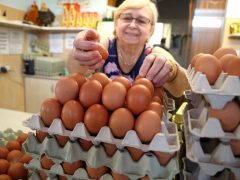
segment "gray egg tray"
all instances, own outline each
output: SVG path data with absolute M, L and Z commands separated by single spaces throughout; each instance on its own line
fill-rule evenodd
M 200 142 L 200 137 L 191 134 L 188 127 L 190 127 L 187 120 L 187 115 L 184 115 L 185 120 L 184 121 L 184 127 L 185 125 L 184 131 L 185 135 L 186 153 L 187 158 L 194 162 L 199 163 L 208 163 L 216 166 L 220 166 L 223 168 L 232 168 L 230 167 L 240 168 L 240 158 L 234 156 L 230 146 L 229 141 L 231 139 L 220 139 L 221 141 L 215 146 L 217 147 L 211 147 L 212 151 L 211 153 L 204 153 L 203 149 Z M 214 126 L 214 131 L 217 130 L 216 126 L 215 128 Z
M 33 130 L 40 130 L 44 132 L 48 132 L 50 134 L 57 134 L 70 137 L 71 139 L 80 138 L 93 142 L 93 144 L 97 145 L 103 142 L 107 143 L 114 144 L 119 148 L 117 149 L 122 149 L 127 146 L 134 147 L 140 149 L 145 152 L 150 151 L 157 151 L 173 153 L 179 150 L 180 146 L 177 128 L 176 124 L 166 120 L 162 120 L 162 127 L 161 132 L 156 134 L 153 138 L 149 144 L 143 144 L 137 135 L 136 131 L 132 130 L 128 131 L 123 139 L 119 139 L 115 138 L 111 132 L 110 128 L 107 126 L 102 127 L 99 132 L 96 136 L 92 136 L 88 131 L 85 126 L 82 122 L 76 124 L 75 128 L 71 131 L 66 129 L 62 123 L 61 119 L 55 119 L 49 127 L 44 126 L 44 125 L 39 114 L 35 114 L 29 119 L 25 123 L 25 125 Z M 167 118 L 164 115 L 163 118 Z
M 190 66 L 189 66 L 186 73 L 189 83 L 193 92 L 200 94 L 212 94 L 216 95 L 236 96 L 240 96 L 240 78 L 237 76 L 232 76 L 222 72 L 219 76 L 217 80 L 214 85 L 211 86 L 208 81 L 205 74 L 198 72 L 195 73 L 195 69 Z M 219 96 L 216 96 L 216 97 L 217 98 Z
M 128 176 L 132 179 L 137 179 L 145 176 L 146 174 L 150 177 L 154 179 L 172 179 L 179 171 L 179 167 L 177 157 L 175 157 L 165 166 L 161 166 L 157 158 L 151 153 L 145 153 L 139 161 L 133 161 L 130 155 L 126 149 L 121 150 L 117 150 L 112 157 L 108 157 L 102 145 L 97 146 L 93 146 L 87 151 L 83 151 L 81 147 L 77 141 L 68 141 L 63 148 L 59 147 L 58 143 L 54 137 L 49 137 L 45 138 L 43 142 L 39 143 L 36 138 L 32 133 L 29 133 L 29 136 L 27 140 L 23 145 L 25 151 L 32 155 L 33 159 L 38 159 L 42 154 L 46 154 L 47 157 L 53 160 L 56 164 L 60 164 L 62 162 L 74 162 L 78 160 L 84 161 L 89 165 L 93 167 L 106 166 L 110 168 L 114 171 Z M 28 167 L 31 169 L 39 169 L 39 163 L 34 163 L 33 168 Z M 28 165 L 31 166 L 32 162 Z
M 204 180 L 230 180 L 230 170 L 235 176 L 236 180 L 240 180 L 240 172 L 238 168 L 232 168 L 228 169 L 214 165 L 206 163 L 200 163 L 198 164 L 193 162 L 186 158 L 183 159 L 184 165 L 183 174 L 185 180 L 191 180 L 195 179 Z
M 41 170 L 45 172 L 47 176 L 47 180 L 58 180 L 58 177 L 56 176 L 60 175 L 64 176 L 69 180 L 78 180 L 76 179 L 85 180 L 92 180 L 88 175 L 85 169 L 84 168 L 80 168 L 76 170 L 74 174 L 72 175 L 65 174 L 61 166 L 58 164 L 53 165 L 51 169 L 50 170 L 42 169 L 39 160 L 35 159 L 33 159 L 29 164 L 25 166 L 27 168 L 31 170 L 32 171 L 28 180 L 41 180 L 40 176 L 38 175 L 38 171 Z M 99 180 L 113 180 L 112 176 L 109 174 L 105 174 L 101 176 Z
M 198 107 L 187 111 L 186 121 L 188 122 L 188 125 L 190 133 L 198 137 L 220 138 L 223 139 L 240 139 L 240 123 L 237 127 L 233 132 L 225 132 L 222 128 L 220 121 L 216 118 L 208 116 L 208 109 L 205 104 L 202 100 L 202 102 Z
M 215 94 L 199 94 L 192 92 L 194 91 L 188 90 L 184 92 L 185 94 L 186 99 L 190 100 L 193 106 L 196 107 L 201 101 L 205 101 L 210 104 L 210 106 L 214 109 L 223 109 L 226 104 L 231 101 L 236 97 L 240 98 L 240 96 L 225 95 Z

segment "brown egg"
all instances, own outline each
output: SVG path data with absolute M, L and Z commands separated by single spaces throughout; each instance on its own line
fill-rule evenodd
M 159 152 L 154 152 L 154 153 L 158 159 L 159 162 L 161 166 L 166 166 L 169 162 L 175 155 L 175 153 L 171 154 L 172 153 L 161 152 L 157 151 Z
M 10 166 L 10 162 L 8 162 L 8 161 L 4 159 L 0 159 L 0 174 L 6 174 Z
M 55 99 L 51 98 L 49 98 L 45 100 L 44 101 L 41 106 L 40 111 L 40 115 L 43 122 L 46 126 L 50 126 L 53 121 L 55 118 L 59 118 L 61 117 L 61 113 L 62 107 L 59 101 Z
M 50 159 L 45 156 L 47 155 L 42 155 L 40 159 L 40 162 L 43 169 L 45 169 L 50 170 L 50 169 L 54 164 L 54 162 Z
M 107 173 L 109 169 L 107 167 L 103 166 L 96 168 L 91 167 L 87 165 L 86 168 L 88 174 L 90 178 L 96 179 L 100 179 L 101 176 Z
M 138 136 L 143 143 L 148 143 L 152 140 L 155 135 L 161 131 L 161 119 L 158 114 L 154 111 L 150 110 L 149 110 L 142 112 L 137 118 L 136 123 L 135 121 L 135 126 L 134 128 Z
M 64 162 L 62 164 L 64 172 L 65 173 L 71 175 L 73 175 L 76 170 L 84 166 L 84 162 L 79 160 L 80 161 L 72 162 L 74 163 Z
M 155 87 L 154 90 L 154 95 L 152 101 L 159 102 L 157 103 L 163 104 L 164 94 L 164 89 L 161 87 Z M 158 98 L 156 98 L 157 95 Z
M 133 115 L 128 109 L 124 108 L 118 108 L 120 109 L 116 109 L 111 115 L 109 121 L 109 128 L 110 128 L 113 135 L 117 138 L 123 138 L 129 130 L 133 129 L 134 125 L 134 117 Z
M 152 99 L 152 96 L 150 91 L 146 86 L 139 84 L 133 86 L 128 90 L 127 95 L 127 106 L 129 110 L 136 115 L 141 113 L 142 112 L 147 109 Z
M 102 59 L 106 60 L 107 59 L 109 55 L 108 51 L 101 43 L 97 43 L 98 49 L 99 52 L 102 57 Z
M 68 136 L 64 136 L 56 134 L 55 137 L 60 147 L 64 147 L 67 142 L 69 141 L 69 137 Z
M 84 139 L 80 139 L 80 137 L 78 140 L 81 147 L 84 151 L 88 151 L 92 146 L 94 144 L 90 141 Z
M 63 104 L 70 100 L 76 99 L 78 97 L 79 91 L 79 87 L 77 81 L 74 79 L 69 77 L 65 77 L 59 80 L 58 81 L 55 87 L 55 95 L 58 100 Z
M 222 70 L 218 59 L 212 55 L 210 54 L 206 54 L 204 55 L 199 57 L 195 63 L 195 72 L 201 72 L 206 75 L 206 77 L 210 85 L 214 85 L 214 84 L 219 76 Z
M 126 88 L 121 83 L 117 82 L 109 82 L 104 88 L 102 94 L 102 102 L 105 107 L 109 110 L 114 110 L 123 106 L 125 102 L 125 98 L 127 93 Z
M 130 82 L 126 77 L 122 76 L 120 76 L 116 77 L 114 80 L 113 78 L 114 83 L 115 81 L 119 82 L 124 85 L 127 91 L 129 91 L 127 90 L 131 87 L 131 83 Z
M 109 115 L 107 110 L 103 105 L 97 104 L 93 104 L 95 105 L 90 106 L 87 110 L 84 117 L 84 123 L 88 131 L 93 135 L 97 135 L 99 131 L 103 126 L 107 126 L 109 119 Z
M 28 134 L 26 133 L 22 133 L 18 136 L 17 140 L 20 144 L 21 145 L 27 140 L 28 136 Z
M 157 114 L 158 112 L 159 117 L 162 118 L 164 109 L 163 108 L 163 107 L 160 103 L 156 102 L 151 102 L 149 105 L 148 110 L 152 110 L 156 112 Z
M 194 67 L 195 65 L 195 61 L 196 63 L 197 59 L 203 55 L 205 55 L 203 53 L 199 53 L 195 55 L 194 55 L 191 60 L 191 67 Z
M 218 49 L 212 54 L 219 59 L 223 56 L 227 54 L 232 54 L 237 56 L 236 50 L 234 48 L 230 47 L 222 47 Z
M 46 180 L 47 178 L 47 174 L 44 172 L 46 171 L 40 170 L 39 169 L 38 173 L 41 179 L 42 180 Z
M 102 73 L 96 73 L 92 75 L 89 79 L 90 80 L 96 80 L 100 82 L 103 88 L 111 81 L 107 76 L 106 74 Z
M 214 117 L 218 119 L 219 119 L 220 122 L 222 127 L 225 132 L 230 132 L 234 131 L 239 124 L 240 122 L 240 110 L 239 106 L 236 102 L 232 101 L 226 104 L 223 109 L 214 109 L 210 107 L 209 110 L 209 115 L 210 117 Z
M 113 171 L 111 171 L 111 174 L 114 180 L 130 180 L 130 178 L 127 178 L 129 177 L 123 174 L 118 173 Z
M 101 101 L 102 91 L 103 90 L 102 86 L 100 82 L 96 80 L 90 80 L 86 82 L 82 85 L 82 86 L 80 90 L 79 97 L 79 99 L 83 107 L 87 108 L 94 104 L 96 104 L 100 102 Z
M 5 147 L 0 147 L 0 159 L 6 159 L 9 152 L 9 150 Z
M 25 154 L 21 157 L 20 162 L 28 164 L 32 159 L 32 158 L 29 154 Z
M 115 144 L 105 143 L 103 143 L 103 146 L 107 155 L 110 157 L 112 157 L 115 153 L 117 150 L 117 148 Z
M 9 175 L 5 174 L 0 174 L 0 180 L 12 180 L 12 179 Z
M 13 150 L 9 152 L 7 156 L 7 160 L 10 162 L 16 162 L 20 161 L 21 157 L 22 159 L 23 153 L 21 151 L 17 150 Z
M 153 97 L 154 91 L 154 86 L 151 81 L 146 78 L 140 78 L 136 79 L 133 83 L 133 85 L 140 84 L 141 84 L 147 87 L 150 91 Z
M 233 59 L 237 58 L 237 56 L 231 54 L 227 54 L 223 56 L 219 59 L 219 61 L 223 71 L 226 72 L 227 72 L 227 66 L 229 62 Z
M 240 140 L 235 139 L 231 139 L 230 141 L 230 145 L 232 150 L 232 152 L 234 156 L 240 156 Z
M 42 143 L 47 136 L 49 134 L 46 132 L 44 132 L 40 130 L 36 130 L 35 134 L 36 132 L 36 137 L 39 143 Z
M 85 74 L 79 73 L 75 73 L 70 76 L 70 78 L 72 78 L 76 80 L 78 84 L 79 88 L 80 89 L 83 83 L 84 84 L 88 79 L 83 75 Z
M 7 175 L 8 174 L 13 180 L 26 179 L 27 179 L 28 171 L 24 166 L 23 164 L 19 162 L 14 162 L 16 163 L 11 163 L 10 167 L 9 167 Z
M 64 125 L 66 129 L 73 130 L 77 123 L 82 122 L 84 117 L 84 109 L 80 103 L 78 101 L 74 100 L 69 100 L 71 101 L 66 102 L 63 107 L 62 109 L 61 118 Z
M 6 147 L 9 151 L 16 150 L 21 150 L 21 146 L 19 142 L 16 140 L 11 140 L 7 142 Z
M 228 74 L 229 75 L 240 76 L 240 57 L 236 57 L 238 58 L 233 59 L 227 64 L 226 71 Z
M 144 154 L 144 152 L 140 149 L 139 149 L 132 147 L 126 147 L 131 157 L 134 161 L 137 161 L 141 159 L 141 158 Z

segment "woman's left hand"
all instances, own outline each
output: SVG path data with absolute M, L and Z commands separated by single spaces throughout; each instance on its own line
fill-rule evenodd
M 147 55 L 140 69 L 139 74 L 141 77 L 145 77 L 153 82 L 156 87 L 160 87 L 162 86 L 170 79 L 172 70 L 173 70 L 173 64 L 162 55 L 159 53 L 149 53 L 151 54 Z

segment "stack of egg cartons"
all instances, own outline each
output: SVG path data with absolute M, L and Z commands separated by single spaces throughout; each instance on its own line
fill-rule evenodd
M 47 127 L 40 114 L 36 114 L 26 121 L 26 126 L 36 131 L 36 133 L 30 133 L 28 138 L 24 145 L 25 150 L 32 155 L 33 159 L 26 167 L 31 170 L 30 179 L 38 179 L 42 178 L 55 179 L 104 179 L 102 180 L 113 179 L 173 179 L 178 172 L 179 174 L 178 160 L 176 154 L 180 147 L 178 133 L 175 123 L 168 121 L 167 114 L 170 110 L 174 110 L 175 106 L 174 101 L 170 99 L 164 94 L 165 111 L 162 116 L 161 127 L 160 132 L 156 133 L 149 143 L 142 143 L 134 128 L 128 131 L 123 138 L 116 138 L 113 134 L 108 124 L 102 127 L 96 135 L 91 134 L 88 130 L 84 121 L 76 123 L 73 129 L 66 128 L 61 118 L 55 118 Z M 85 116 L 87 111 L 90 108 L 85 108 Z M 108 111 L 110 117 L 113 112 Z M 98 116 L 103 116 L 99 112 Z M 135 120 L 139 116 L 134 116 Z M 128 150 L 132 147 L 132 151 Z M 80 94 L 82 89 L 80 87 Z
M 230 75 L 226 72 L 222 71 L 213 85 L 210 85 L 206 75 L 201 72 L 197 71 L 195 67 L 190 65 L 187 71 L 187 77 L 191 86 L 191 90 L 185 92 L 185 96 L 189 100 L 188 107 L 185 111 L 184 116 L 186 152 L 186 157 L 184 160 L 184 172 L 185 179 L 202 179 L 206 180 L 215 179 L 240 179 L 240 102 L 240 80 L 238 75 Z

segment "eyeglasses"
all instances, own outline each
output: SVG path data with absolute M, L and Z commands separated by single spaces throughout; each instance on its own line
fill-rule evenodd
M 140 16 L 136 18 L 134 18 L 131 14 L 127 13 L 122 13 L 122 15 L 121 13 L 119 17 L 120 19 L 120 20 L 126 23 L 131 23 L 134 19 L 135 21 L 135 22 L 137 25 L 144 26 L 148 25 L 151 21 L 151 20 L 145 17 L 141 16 Z

